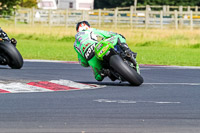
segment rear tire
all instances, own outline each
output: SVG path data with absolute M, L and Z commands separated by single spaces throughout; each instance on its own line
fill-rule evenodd
M 8 66 L 9 66 L 13 69 L 20 69 L 23 65 L 23 59 L 21 55 L 17 49 L 11 44 L 8 42 L 4 42 L 0 44 L 0 50 L 4 55 L 5 56 L 6 56 L 8 64 Z
M 132 85 L 138 86 L 142 84 L 144 80 L 143 79 L 141 75 L 139 74 L 127 64 L 123 61 L 119 55 L 113 55 L 112 57 L 111 55 L 109 62 L 110 66 L 126 80 Z

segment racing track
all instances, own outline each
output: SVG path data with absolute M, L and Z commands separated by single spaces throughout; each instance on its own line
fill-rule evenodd
M 130 133 L 196 133 L 200 132 L 200 67 L 175 67 L 153 66 L 141 66 L 141 72 L 146 83 L 138 87 L 129 86 L 127 83 L 112 82 L 108 79 L 106 79 L 102 82 L 96 82 L 93 77 L 90 68 L 83 68 L 78 64 L 74 64 L 54 62 L 37 62 L 25 61 L 24 67 L 20 70 L 13 70 L 5 66 L 0 66 L 0 88 L 9 84 L 15 84 L 11 90 L 20 84 L 35 83 L 43 81 L 45 82 L 53 80 L 70 80 L 85 84 L 96 84 L 102 87 L 93 89 L 87 89 L 71 91 L 59 91 L 33 92 L 19 93 L 20 86 L 17 93 L 0 93 L 0 132 L 3 133 L 11 132 L 26 133 L 70 133 L 74 132 L 79 133 L 121 133 L 125 132 Z

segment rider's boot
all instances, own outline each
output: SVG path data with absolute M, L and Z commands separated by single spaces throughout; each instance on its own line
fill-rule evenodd
M 100 75 L 103 77 L 109 76 L 108 77 L 113 81 L 117 80 L 116 79 L 116 77 L 114 77 L 111 73 L 109 69 L 104 69 L 102 70 Z

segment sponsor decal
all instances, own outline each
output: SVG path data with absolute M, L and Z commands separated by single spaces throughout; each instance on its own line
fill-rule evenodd
M 78 38 L 78 39 L 79 43 L 82 39 L 82 37 Z
M 80 43 L 81 45 L 90 38 L 88 37 L 86 38 L 81 40 Z
M 102 43 L 100 44 L 96 47 L 97 51 L 101 50 L 99 49 L 104 45 Z
M 90 60 L 95 54 L 94 55 L 94 50 L 95 44 L 92 44 L 92 45 L 88 47 L 85 51 L 84 56 L 86 59 L 86 60 Z
M 105 40 L 106 41 L 111 42 L 109 43 L 114 43 L 114 41 L 116 38 L 116 36 L 112 36 L 114 37 L 111 37 Z
M 108 45 L 102 49 L 103 51 L 103 52 L 107 50 L 109 47 L 109 45 Z
M 84 52 L 86 47 L 90 45 L 90 43 L 87 43 L 83 48 L 83 52 Z
M 103 50 L 101 50 L 98 54 L 99 57 L 103 52 Z
M 114 36 L 112 37 L 111 37 L 105 40 L 106 41 L 110 42 L 115 39 L 115 36 Z
M 106 51 L 109 47 L 109 45 L 108 45 L 102 49 L 99 53 L 98 56 L 99 56 Z

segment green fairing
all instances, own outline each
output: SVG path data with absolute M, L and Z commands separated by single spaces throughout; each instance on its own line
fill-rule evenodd
M 86 59 L 85 57 L 90 54 L 87 54 L 89 48 L 91 49 L 90 52 L 91 50 L 94 54 L 94 47 L 90 47 L 93 45 L 96 45 L 98 43 L 97 38 L 98 37 L 105 38 L 109 38 L 113 36 L 118 36 L 121 42 L 126 43 L 126 40 L 116 33 L 112 32 L 105 31 L 99 30 L 92 28 L 89 29 L 89 30 L 78 32 L 75 37 L 76 41 L 75 39 L 74 48 L 76 52 L 77 52 L 79 61 L 82 66 L 86 67 L 91 66 L 93 70 L 94 75 L 96 80 L 101 81 L 103 80 L 103 78 L 100 74 L 100 73 L 102 69 L 102 64 L 100 60 L 94 55 L 91 59 L 87 60 Z
M 103 58 L 106 54 L 111 48 L 114 48 L 114 45 L 111 43 L 107 41 L 102 40 L 102 41 L 99 42 L 95 47 L 95 52 L 96 56 L 99 60 L 103 60 Z

